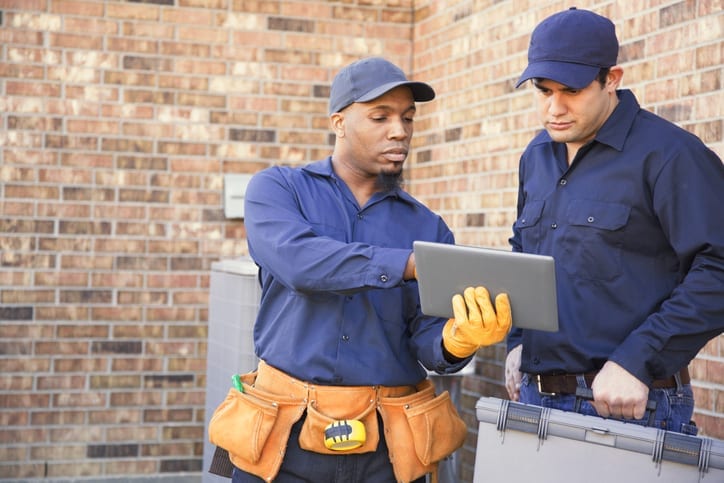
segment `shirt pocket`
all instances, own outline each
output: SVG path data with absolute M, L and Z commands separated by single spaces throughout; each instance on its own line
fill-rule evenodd
M 523 252 L 538 253 L 540 247 L 542 230 L 540 223 L 545 202 L 542 199 L 537 201 L 527 201 L 524 206 L 519 217 L 514 224 L 514 230 L 519 234 Z
M 609 281 L 621 275 L 622 271 L 622 247 L 625 228 L 629 220 L 631 211 L 630 206 L 618 203 L 587 200 L 573 200 L 566 211 L 567 228 L 562 240 L 562 244 L 567 260 L 563 265 L 567 272 L 574 276 L 585 279 Z

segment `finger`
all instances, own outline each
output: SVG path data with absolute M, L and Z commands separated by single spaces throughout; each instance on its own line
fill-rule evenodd
M 516 393 L 514 381 L 513 383 L 511 380 L 507 380 L 505 385 L 508 395 L 512 401 Z
M 506 374 L 505 383 L 506 389 L 511 400 L 516 401 L 519 399 L 521 380 L 521 374 L 519 371 L 515 371 L 508 368 L 506 368 Z
M 452 304 L 455 322 L 456 325 L 461 324 L 467 322 L 467 311 L 465 302 L 461 294 L 455 294 L 452 299 Z
M 485 327 L 494 328 L 497 326 L 497 318 L 491 302 L 489 292 L 485 287 L 480 286 L 475 288 L 475 296 L 476 306 L 479 306 L 482 313 L 482 322 Z
M 614 403 L 614 404 L 609 403 L 608 406 L 608 412 L 610 417 L 617 418 L 623 418 L 625 417 L 623 405 L 619 404 Z
M 607 403 L 603 402 L 597 402 L 594 400 L 595 401 L 591 401 L 591 405 L 595 410 L 598 415 L 605 418 L 605 417 L 609 417 L 611 414 Z
M 499 293 L 495 299 L 495 305 L 496 309 L 498 326 L 507 334 L 512 325 L 512 313 L 509 298 L 507 293 Z
M 645 415 L 646 409 L 646 401 L 642 402 L 644 403 L 639 402 L 634 405 L 632 409 L 632 415 L 633 419 L 643 419 Z
M 467 287 L 464 292 L 465 300 L 468 312 L 468 319 L 473 326 L 482 326 L 484 320 L 477 302 L 476 301 L 477 297 L 476 290 L 471 287 Z

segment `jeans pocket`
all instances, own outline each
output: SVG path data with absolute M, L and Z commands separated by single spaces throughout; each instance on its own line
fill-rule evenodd
M 678 388 L 652 389 L 652 395 L 657 403 L 656 417 L 655 426 L 667 430 L 692 435 L 698 434 L 698 429 L 691 419 L 693 414 L 694 406 L 693 392 L 690 385 L 686 384 Z

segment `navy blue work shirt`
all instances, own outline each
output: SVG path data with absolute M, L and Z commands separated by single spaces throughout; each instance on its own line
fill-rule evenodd
M 619 104 L 591 142 L 581 148 L 569 167 L 565 144 L 553 142 L 545 130 L 538 134 L 527 147 L 520 160 L 518 214 L 510 241 L 514 251 L 551 255 L 555 257 L 560 330 L 556 333 L 516 329 L 508 336 L 508 349 L 523 343 L 521 371 L 531 373 L 580 373 L 600 369 L 607 359 L 617 363 L 647 385 L 654 379 L 668 377 L 687 365 L 705 344 L 724 330 L 724 164 L 696 136 L 641 108 L 630 90 L 619 90 Z
M 454 244 L 453 234 L 441 218 L 401 189 L 376 194 L 361 208 L 349 188 L 335 173 L 329 157 L 301 168 L 273 167 L 257 173 L 249 183 L 245 198 L 245 223 L 250 254 L 260 269 L 261 303 L 253 331 L 256 355 L 269 364 L 297 378 L 325 385 L 410 385 L 420 383 L 427 375 L 425 368 L 442 373 L 455 372 L 465 366 L 469 358 L 457 364 L 447 363 L 442 352 L 442 329 L 446 320 L 424 316 L 420 310 L 417 282 L 401 279 L 415 239 Z

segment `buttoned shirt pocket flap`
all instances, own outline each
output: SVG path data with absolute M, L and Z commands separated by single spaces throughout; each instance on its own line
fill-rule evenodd
M 576 200 L 569 205 L 567 212 L 567 219 L 571 225 L 584 226 L 612 231 L 618 230 L 626 225 L 630 216 L 631 207 L 623 204 L 588 200 Z
M 527 201 L 524 206 L 520 215 L 515 223 L 517 228 L 523 229 L 535 226 L 539 223 L 543 210 L 545 202 L 541 200 L 537 201 Z

